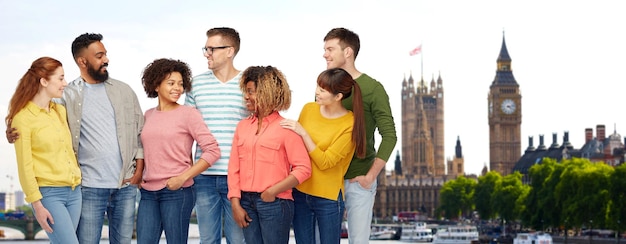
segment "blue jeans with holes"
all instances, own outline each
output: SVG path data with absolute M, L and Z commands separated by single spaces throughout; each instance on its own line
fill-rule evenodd
M 240 203 L 242 207 L 252 219 L 248 227 L 243 228 L 243 233 L 247 244 L 287 244 L 290 238 L 289 234 L 294 212 L 294 204 L 292 200 L 276 198 L 274 202 L 265 202 L 260 198 L 261 193 L 246 192 L 242 192 Z
M 114 188 L 102 188 L 82 187 L 82 208 L 77 233 L 80 244 L 99 244 L 100 242 L 105 213 L 108 219 L 109 233 L 109 242 L 112 244 L 126 244 L 131 243 L 134 228 L 135 214 L 135 207 L 137 192 L 137 187 L 133 185 L 129 185 L 120 189 Z
M 232 214 L 231 203 L 227 197 L 228 191 L 227 176 L 215 175 L 199 175 L 194 178 L 194 192 L 196 199 L 196 212 L 201 243 L 206 244 L 220 244 L 222 239 L 222 228 L 226 239 L 227 243 L 244 244 L 244 239 L 242 229 L 235 223 Z
M 345 205 L 347 213 L 348 227 L 348 236 L 350 244 L 354 244 L 369 243 L 369 239 L 371 230 L 371 224 L 373 211 L 374 199 L 376 194 L 377 184 L 376 179 L 369 190 L 364 188 L 357 182 L 351 184 L 348 179 L 344 181 L 345 195 Z
M 168 244 L 182 244 L 187 243 L 190 219 L 195 200 L 193 190 L 190 186 L 176 190 L 170 190 L 166 188 L 156 191 L 150 191 L 141 189 L 141 198 L 138 209 L 137 218 L 137 244 L 159 244 L 162 231 L 165 231 L 166 240 Z
M 293 224 L 295 239 L 298 244 L 313 244 L 317 243 L 326 244 L 340 244 L 341 235 L 341 226 L 344 210 L 343 196 L 340 191 L 337 200 L 331 200 L 314 196 L 301 192 L 294 188 L 293 190 L 294 204 L 294 215 Z M 316 242 L 316 224 L 319 229 L 318 239 Z
M 40 187 L 39 189 L 43 197 L 40 201 L 52 216 L 54 224 L 49 223 L 52 228 L 53 232 L 51 233 L 46 232 L 51 244 L 79 244 L 76 234 L 76 231 L 80 217 L 81 205 L 81 187 L 78 186 L 73 189 L 70 187 Z

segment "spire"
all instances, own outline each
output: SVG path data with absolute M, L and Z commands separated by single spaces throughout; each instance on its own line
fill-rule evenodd
M 398 149 L 396 157 L 394 164 L 394 170 L 396 175 L 402 175 L 402 169 L 400 157 L 400 153 Z
M 432 74 L 432 76 L 430 84 L 430 90 L 434 95 L 435 88 L 436 90 L 436 85 L 434 77 L 434 74 Z
M 417 89 L 417 93 L 419 94 L 426 93 L 427 90 L 423 77 L 422 77 L 418 85 Z
M 414 94 L 415 92 L 414 80 L 412 76 L 412 72 L 411 70 L 410 75 L 408 81 L 408 87 L 409 93 Z
M 407 86 L 407 82 L 406 75 L 405 73 L 402 83 L 403 92 L 405 89 L 406 91 Z
M 438 85 L 441 85 L 442 83 L 441 72 L 439 71 L 437 82 Z
M 500 52 L 498 56 L 497 63 L 496 76 L 493 81 L 491 86 L 496 85 L 519 86 L 516 81 L 513 75 L 511 65 L 512 60 L 509 54 L 506 44 L 505 38 L 503 33 L 502 44 Z
M 456 158 L 460 158 L 464 157 L 462 155 L 462 149 L 460 141 L 460 136 L 457 136 L 457 140 L 455 148 L 455 156 Z
M 503 30 L 503 35 L 501 48 L 500 53 L 497 60 L 499 62 L 503 61 L 507 61 L 509 62 L 511 61 L 506 44 L 505 39 L 504 31 Z

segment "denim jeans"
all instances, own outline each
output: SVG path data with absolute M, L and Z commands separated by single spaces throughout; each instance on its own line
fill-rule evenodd
M 370 232 L 374 201 L 376 193 L 377 181 L 374 181 L 370 189 L 363 188 L 358 182 L 350 183 L 349 180 L 345 180 L 344 184 L 345 190 L 345 205 L 347 213 L 348 227 L 348 236 L 350 244 L 356 244 L 369 243 Z
M 131 243 L 134 227 L 135 207 L 137 192 L 137 187 L 133 185 L 129 185 L 120 189 L 112 188 L 102 188 L 82 187 L 82 208 L 78 230 L 78 239 L 81 244 L 99 244 L 100 242 L 105 213 L 108 218 L 109 232 L 109 242 L 112 244 L 126 244 Z
M 47 232 L 51 244 L 79 244 L 76 234 L 76 231 L 80 217 L 81 207 L 81 186 L 76 186 L 72 191 L 72 187 L 40 187 L 39 189 L 43 197 L 40 201 L 52 216 L 54 224 L 49 223 L 53 230 L 52 234 Z
M 242 207 L 247 213 L 252 220 L 247 227 L 243 228 L 243 233 L 247 244 L 287 244 L 290 238 L 289 234 L 294 211 L 294 204 L 292 200 L 276 198 L 274 202 L 265 202 L 260 198 L 261 193 L 242 192 L 240 203 Z
M 231 204 L 227 196 L 228 191 L 227 176 L 213 175 L 199 175 L 194 178 L 194 192 L 196 199 L 196 213 L 201 243 L 206 244 L 220 244 L 222 239 L 222 230 L 223 228 L 227 243 L 240 244 L 245 244 L 242 229 L 233 220 Z
M 314 196 L 301 192 L 294 188 L 293 190 L 294 204 L 294 211 L 293 226 L 296 242 L 299 244 L 313 244 L 317 243 L 326 244 L 340 244 L 341 225 L 344 209 L 344 204 L 341 191 L 336 200 L 331 200 Z M 319 231 L 317 238 L 319 242 L 316 242 L 316 225 L 318 225 Z
M 193 209 L 195 201 L 193 190 L 190 186 L 176 190 L 170 190 L 166 188 L 156 191 L 150 191 L 141 189 L 141 198 L 138 209 L 137 218 L 137 244 L 159 244 L 162 231 L 165 231 L 166 240 L 168 244 L 182 244 L 187 243 L 191 213 Z

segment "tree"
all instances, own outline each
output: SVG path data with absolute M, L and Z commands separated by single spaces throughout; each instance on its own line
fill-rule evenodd
M 612 167 L 602 163 L 592 163 L 587 159 L 574 158 L 562 161 L 565 168 L 561 175 L 561 179 L 555 188 L 556 198 L 562 208 L 562 215 L 567 217 L 569 222 L 576 226 L 605 227 L 608 214 L 608 208 L 610 200 L 609 189 L 610 177 L 614 170 Z
M 624 203 L 626 203 L 626 164 L 621 164 L 620 166 L 616 167 L 610 178 L 610 186 L 609 190 L 611 198 L 611 204 L 609 208 L 612 224 L 618 232 L 622 232 L 622 223 L 626 222 L 626 209 L 624 209 Z
M 523 185 L 521 181 L 522 175 L 517 171 L 504 177 L 496 187 L 492 199 L 494 209 L 499 215 L 501 219 L 508 222 L 511 220 L 516 220 L 520 215 L 521 206 L 516 205 L 521 202 L 517 200 L 522 196 L 526 196 L 529 190 L 527 186 Z
M 493 206 L 492 199 L 492 195 L 495 190 L 496 186 L 500 183 L 502 176 L 496 171 L 489 171 L 488 173 L 482 176 L 478 177 L 478 182 L 476 185 L 474 192 L 473 200 L 475 208 L 479 215 L 481 219 L 486 220 L 490 219 L 495 217 L 495 212 Z
M 472 208 L 472 198 L 476 181 L 460 176 L 457 179 L 446 182 L 442 187 L 440 194 L 441 205 L 438 210 L 439 213 L 443 212 L 443 216 L 448 219 L 457 219 L 463 214 L 469 214 Z

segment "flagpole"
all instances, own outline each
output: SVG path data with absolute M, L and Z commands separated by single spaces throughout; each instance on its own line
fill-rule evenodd
M 422 42 L 420 45 L 420 51 L 421 67 L 421 78 L 423 81 L 423 56 L 424 56 L 422 48 Z

